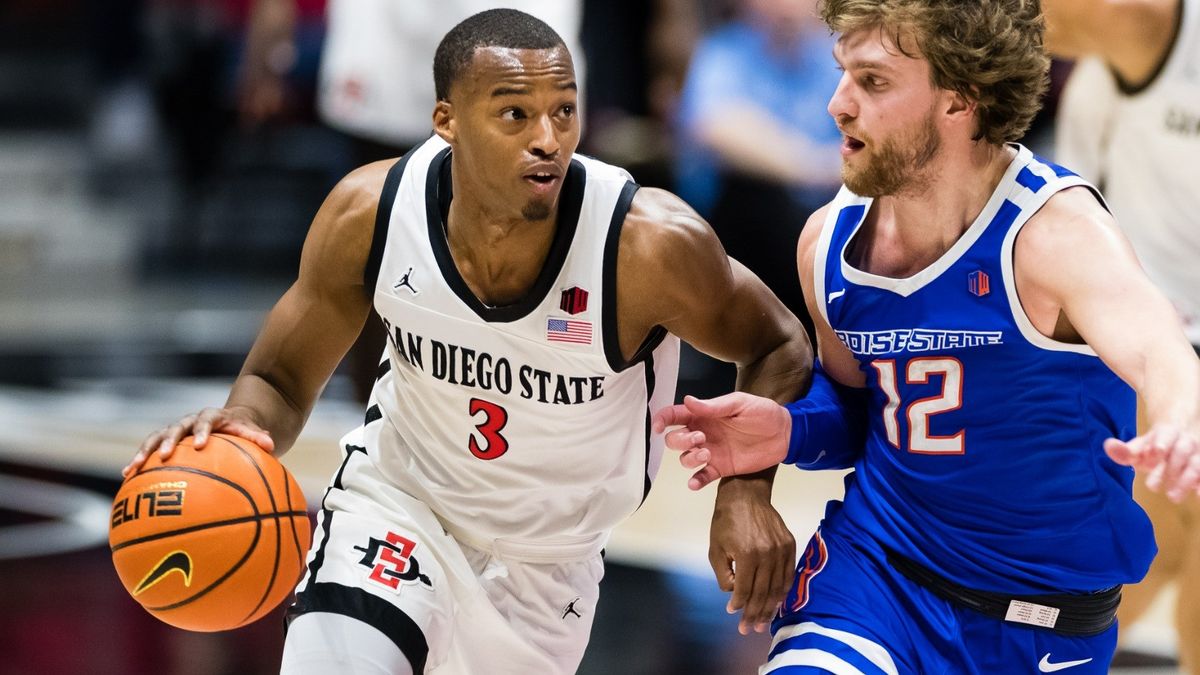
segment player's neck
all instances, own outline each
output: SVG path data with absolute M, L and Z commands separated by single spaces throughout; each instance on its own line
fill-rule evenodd
M 523 298 L 535 282 L 547 258 L 555 234 L 556 208 L 545 219 L 531 220 L 521 215 L 500 213 L 487 205 L 456 197 L 451 203 L 447 220 L 447 240 L 454 263 L 472 291 L 483 303 L 494 306 L 511 304 Z
M 993 147 L 986 151 L 971 146 L 969 155 L 964 147 L 944 154 L 926 166 L 920 181 L 913 182 L 918 187 L 876 199 L 869 212 L 861 236 L 856 236 L 848 253 L 851 264 L 869 273 L 894 278 L 907 278 L 928 267 L 950 250 L 982 212 L 1014 155 L 1010 150 Z
M 956 242 L 978 217 L 990 199 L 1015 154 L 1011 148 L 979 142 L 959 149 L 949 148 L 929 165 L 926 178 L 917 188 L 877 199 L 877 216 L 881 222 L 889 223 L 906 250 L 946 250 Z

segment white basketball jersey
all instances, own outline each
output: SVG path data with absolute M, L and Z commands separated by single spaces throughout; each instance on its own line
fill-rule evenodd
M 1088 151 L 1086 143 L 1064 141 L 1057 156 L 1064 165 L 1074 169 L 1077 160 L 1099 153 L 1099 174 L 1087 177 L 1100 185 L 1115 216 L 1132 242 L 1149 275 L 1179 309 L 1192 344 L 1200 345 L 1200 0 L 1183 0 L 1180 26 L 1165 63 L 1147 86 L 1137 91 L 1122 91 L 1111 73 L 1099 73 L 1095 63 L 1081 64 L 1080 82 L 1070 83 L 1060 113 L 1060 142 L 1072 136 L 1062 130 L 1079 122 L 1090 130 L 1098 119 L 1107 118 L 1096 132 L 1100 147 Z
M 376 268 L 374 303 L 388 330 L 389 343 L 361 438 L 383 479 L 429 505 L 450 532 L 475 545 L 500 540 L 549 544 L 602 537 L 640 506 L 660 465 L 663 438 L 650 436 L 650 413 L 673 402 L 678 368 L 679 340 L 658 328 L 630 363 L 624 362 L 618 345 L 615 298 L 617 246 L 624 219 L 637 188 L 624 170 L 579 155 L 572 161 L 559 198 L 557 231 L 541 273 L 526 299 L 502 308 L 483 305 L 470 291 L 451 258 L 444 222 L 451 196 L 450 147 L 435 135 L 396 163 L 385 184 L 367 278 Z

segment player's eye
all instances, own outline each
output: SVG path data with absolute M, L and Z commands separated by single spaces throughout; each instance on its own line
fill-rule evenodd
M 522 120 L 526 118 L 526 115 L 524 111 L 518 108 L 506 108 L 501 113 L 502 119 L 513 121 Z

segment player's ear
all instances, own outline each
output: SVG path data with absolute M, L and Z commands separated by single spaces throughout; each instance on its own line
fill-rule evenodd
M 453 105 L 449 100 L 439 100 L 435 105 L 433 113 L 433 126 L 435 133 L 448 143 L 453 144 L 456 140 L 456 122 Z
M 977 107 L 977 102 L 975 98 L 967 96 L 960 92 L 951 90 L 946 90 L 944 94 L 946 98 L 943 109 L 948 116 L 958 118 L 973 118 Z

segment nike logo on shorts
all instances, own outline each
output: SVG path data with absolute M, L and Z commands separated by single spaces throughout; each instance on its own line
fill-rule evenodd
M 1038 665 L 1038 670 L 1043 673 L 1051 673 L 1081 665 L 1091 662 L 1092 658 L 1070 661 L 1065 661 L 1054 663 L 1050 661 L 1051 654 L 1047 653 L 1041 660 Z

